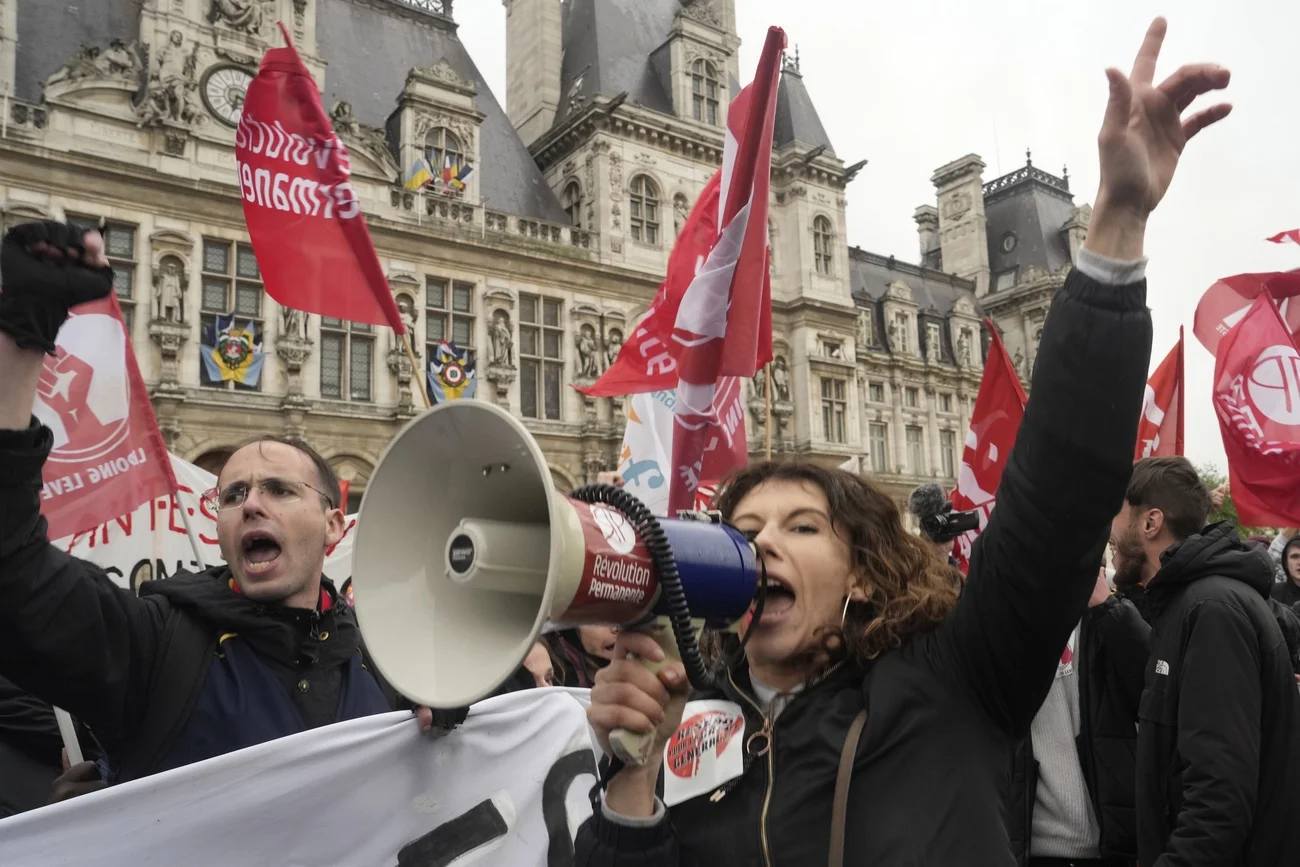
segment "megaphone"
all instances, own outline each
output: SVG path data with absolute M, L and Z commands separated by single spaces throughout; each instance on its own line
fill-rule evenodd
M 721 522 L 654 517 L 632 494 L 609 486 L 588 486 L 567 497 L 556 491 L 540 445 L 517 419 L 493 404 L 473 399 L 441 403 L 408 423 L 387 448 L 367 485 L 357 522 L 352 574 L 355 607 L 369 657 L 400 694 L 432 708 L 462 708 L 490 695 L 518 668 L 542 631 L 591 624 L 637 625 L 657 616 L 670 618 L 672 636 L 661 623 L 659 641 L 671 658 L 679 650 L 693 684 L 708 678 L 695 641 L 693 622 L 726 629 L 741 620 L 754 600 L 759 578 L 755 552 L 743 535 Z M 613 740 L 623 761 L 645 763 L 649 741 L 624 734 Z

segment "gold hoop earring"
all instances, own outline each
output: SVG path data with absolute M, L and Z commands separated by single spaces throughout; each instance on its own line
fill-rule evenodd
M 851 595 L 846 595 L 846 596 L 842 612 L 841 623 L 841 629 L 843 629 L 846 620 L 848 607 L 851 601 Z

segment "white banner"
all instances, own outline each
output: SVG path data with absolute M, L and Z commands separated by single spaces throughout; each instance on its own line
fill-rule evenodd
M 671 452 L 674 421 L 675 390 L 633 394 L 629 400 L 628 418 L 618 469 L 623 478 L 626 490 L 638 497 L 654 515 L 666 515 L 668 510 L 669 485 L 665 472 L 671 465 Z
M 56 547 L 77 557 L 99 565 L 122 587 L 135 590 L 143 581 L 168 577 L 181 570 L 196 571 L 224 562 L 218 546 L 215 515 L 201 501 L 201 494 L 215 485 L 215 476 L 173 455 L 169 455 L 180 489 L 179 494 L 146 503 L 132 513 L 107 523 L 93 530 L 54 541 Z M 340 588 L 351 574 L 351 558 L 356 517 L 347 517 L 345 538 L 327 555 L 324 572 Z M 203 552 L 204 564 L 197 563 L 180 511 L 185 510 Z
M 410 713 L 398 712 L 328 726 L 104 790 L 0 821 L 0 847 L 6 867 L 116 867 L 151 864 L 196 867 L 322 867 L 468 867 L 472 866 L 541 867 L 573 863 L 573 836 L 591 812 L 588 794 L 595 781 L 596 759 L 585 713 L 586 691 L 553 688 L 511 693 L 476 704 L 465 724 L 438 741 L 421 734 Z

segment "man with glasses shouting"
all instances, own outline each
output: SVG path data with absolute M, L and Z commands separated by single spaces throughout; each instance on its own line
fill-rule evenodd
M 323 458 L 303 442 L 262 437 L 234 452 L 206 500 L 217 515 L 218 538 L 225 565 L 145 584 L 139 597 L 114 585 L 104 572 L 51 546 L 40 510 L 41 471 L 52 445 L 52 431 L 33 418 L 32 411 L 44 358 L 71 306 L 109 294 L 113 280 L 99 234 L 48 221 L 13 228 L 0 248 L 0 470 L 0 673 L 36 696 L 69 710 L 91 728 L 108 758 L 105 773 L 111 783 L 122 782 L 326 724 L 393 709 L 401 700 L 366 666 L 355 616 L 322 573 L 326 551 L 341 540 L 345 529 L 338 479 Z M 434 714 L 422 707 L 416 711 L 422 729 L 434 728 Z M 458 720 L 437 719 L 440 729 Z

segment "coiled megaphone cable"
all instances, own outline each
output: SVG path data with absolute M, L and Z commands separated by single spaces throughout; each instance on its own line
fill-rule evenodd
M 587 503 L 600 503 L 611 507 L 626 517 L 647 549 L 661 586 L 675 640 L 689 681 L 698 690 L 713 689 L 717 681 L 711 669 L 705 664 L 692 627 L 690 610 L 677 568 L 675 557 L 657 518 L 635 495 L 610 484 L 587 484 L 571 492 L 569 497 Z

